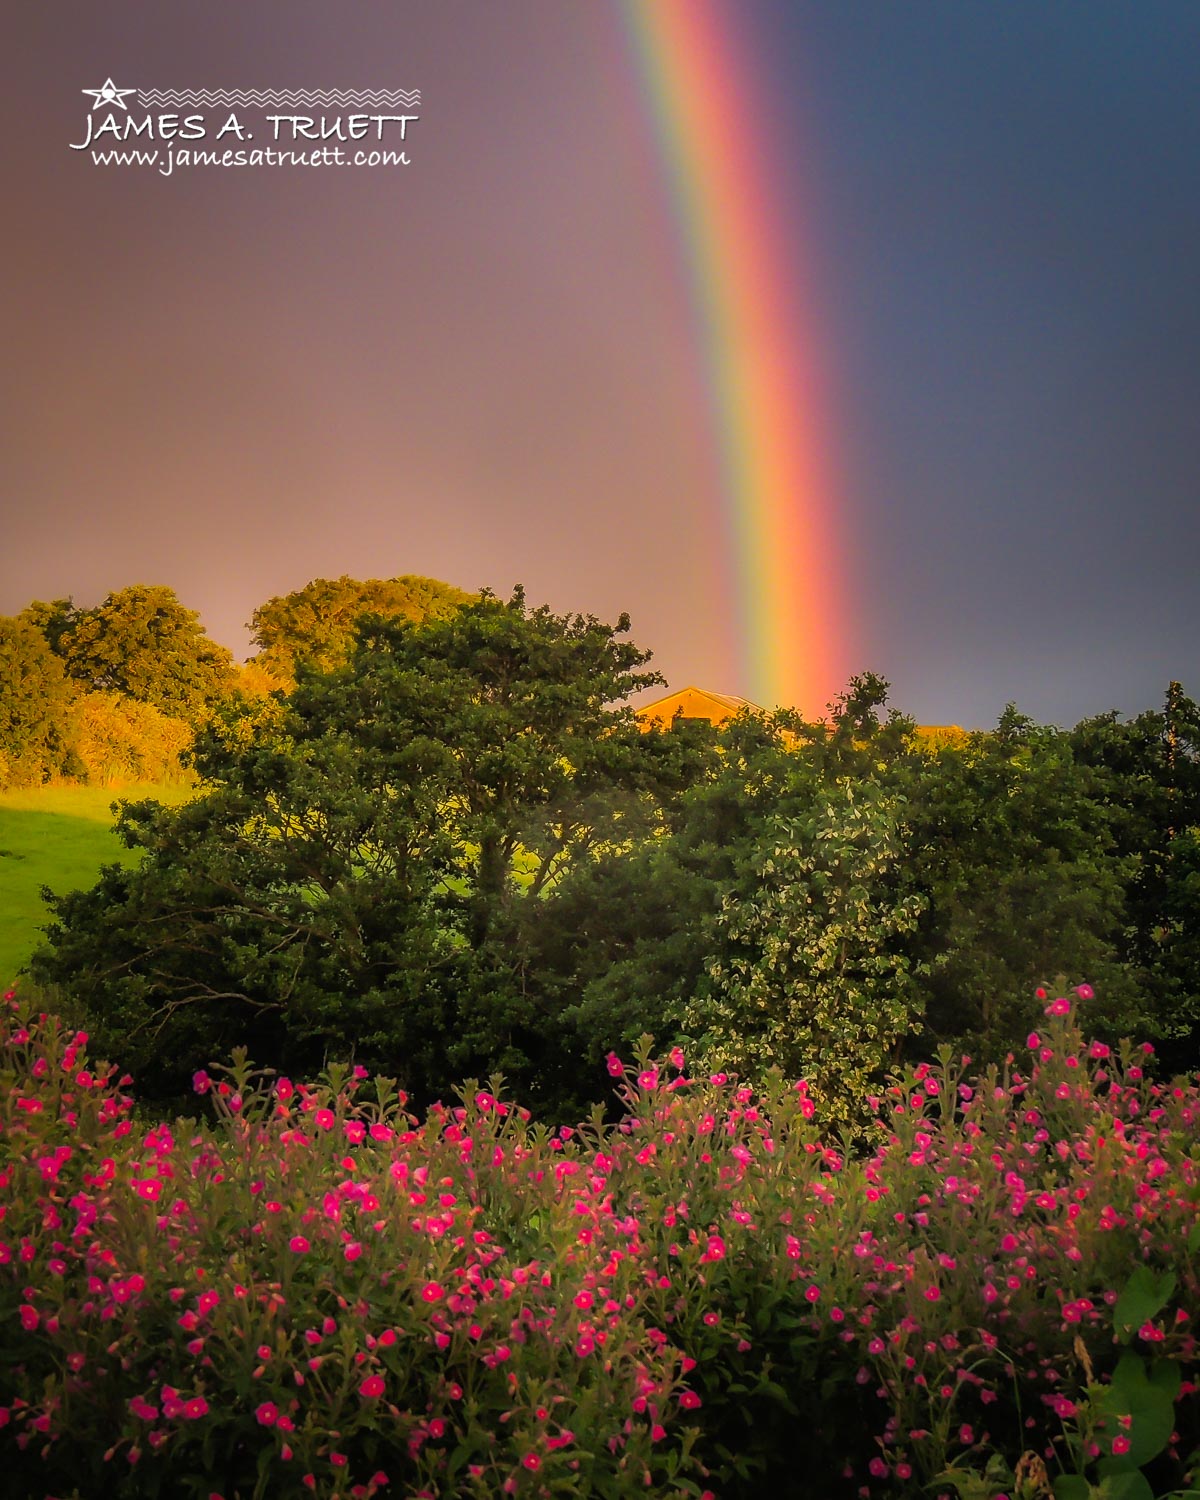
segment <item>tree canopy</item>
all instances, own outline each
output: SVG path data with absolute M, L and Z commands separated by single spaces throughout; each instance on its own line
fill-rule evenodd
M 184 607 L 169 586 L 138 584 L 110 593 L 96 608 L 78 609 L 70 600 L 34 601 L 21 617 L 40 630 L 53 651 L 61 658 L 68 676 L 87 692 L 118 693 L 170 716 L 193 722 L 233 689 L 237 677 L 231 652 L 209 639 L 196 612 Z
M 252 638 L 260 649 L 255 661 L 281 679 L 292 680 L 299 662 L 328 671 L 344 663 L 353 649 L 355 623 L 366 614 L 415 621 L 447 618 L 474 597 L 451 585 L 425 577 L 407 575 L 386 579 L 357 580 L 344 575 L 334 580 L 317 578 L 298 590 L 269 599 L 254 611 L 251 621 Z

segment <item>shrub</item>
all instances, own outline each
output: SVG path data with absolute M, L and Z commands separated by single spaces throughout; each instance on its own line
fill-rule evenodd
M 90 692 L 79 699 L 75 748 L 88 782 L 105 785 L 127 781 L 160 781 L 182 778 L 185 774 L 180 757 L 192 742 L 192 728 L 181 719 L 170 717 L 151 705 L 116 692 Z

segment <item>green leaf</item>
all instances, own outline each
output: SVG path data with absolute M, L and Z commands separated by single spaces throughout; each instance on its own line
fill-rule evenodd
M 1159 1360 L 1154 1363 L 1149 1374 L 1150 1383 L 1157 1389 L 1162 1391 L 1174 1403 L 1178 1398 L 1182 1380 L 1180 1364 L 1172 1360 Z
M 1102 1481 L 1097 1494 L 1105 1500 L 1154 1500 L 1154 1491 L 1142 1473 L 1138 1471 L 1108 1475 Z
M 1089 1500 L 1093 1493 L 1092 1487 L 1085 1476 L 1074 1474 L 1060 1476 L 1054 1481 L 1053 1492 L 1053 1500 Z
M 1118 1457 L 1105 1460 L 1102 1466 L 1107 1471 L 1136 1469 L 1143 1466 L 1166 1448 L 1175 1424 L 1174 1402 L 1165 1391 L 1150 1383 L 1143 1375 L 1140 1383 L 1131 1380 L 1121 1384 L 1115 1383 L 1106 1389 L 1099 1405 L 1106 1418 L 1110 1437 L 1125 1431 L 1131 1443 L 1128 1452 Z M 1122 1417 L 1132 1418 L 1128 1428 L 1122 1428 L 1116 1420 Z
M 1134 1270 L 1119 1297 L 1114 1310 L 1114 1326 L 1119 1337 L 1125 1338 L 1159 1313 L 1167 1303 L 1175 1290 L 1176 1278 L 1172 1271 L 1157 1277 L 1148 1267 L 1140 1266 Z

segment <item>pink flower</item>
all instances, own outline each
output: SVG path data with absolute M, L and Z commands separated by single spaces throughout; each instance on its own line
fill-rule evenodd
M 204 1397 L 198 1396 L 187 1401 L 183 1404 L 182 1415 L 186 1418 L 194 1420 L 201 1418 L 207 1414 L 209 1410 L 208 1404 Z
M 1112 1441 L 1112 1451 L 1114 1455 L 1122 1455 L 1129 1451 L 1131 1444 L 1129 1438 L 1118 1434 Z
M 208 1092 L 211 1087 L 211 1079 L 205 1070 L 198 1070 L 193 1075 L 193 1089 L 197 1094 L 202 1095 Z
M 440 1300 L 445 1294 L 444 1288 L 434 1280 L 425 1284 L 421 1294 L 423 1299 L 427 1302 L 435 1302 Z
M 303 1254 L 308 1252 L 310 1248 L 310 1244 L 307 1238 L 301 1235 L 294 1235 L 289 1242 L 289 1249 L 296 1254 Z
M 1070 1001 L 1064 997 L 1059 997 L 1052 1001 L 1045 1009 L 1044 1014 L 1051 1016 L 1061 1016 L 1069 1014 L 1071 1008 Z
M 617 1057 L 615 1053 L 610 1052 L 607 1056 L 606 1063 L 608 1073 L 613 1077 L 620 1077 L 624 1069 L 621 1060 Z
M 1040 1038 L 1037 1032 L 1031 1032 L 1027 1038 L 1026 1046 L 1031 1050 L 1035 1050 L 1041 1046 Z
M 658 1071 L 654 1067 L 643 1071 L 639 1074 L 637 1079 L 639 1087 L 647 1091 L 651 1091 L 657 1087 L 658 1079 Z
M 1075 992 L 1078 998 L 1083 1001 L 1089 1001 L 1093 999 L 1095 993 L 1093 987 L 1085 983 L 1076 987 Z
M 360 1383 L 358 1388 L 359 1394 L 365 1398 L 377 1398 L 383 1395 L 385 1390 L 385 1383 L 383 1377 L 379 1375 L 372 1375 L 367 1377 Z
M 525 1468 L 531 1471 L 536 1471 L 540 1469 L 541 1465 L 541 1458 L 534 1452 L 530 1451 L 525 1454 L 522 1459 L 522 1463 Z
M 274 1425 L 278 1417 L 278 1409 L 274 1402 L 267 1401 L 260 1404 L 256 1409 L 255 1413 L 256 1419 L 260 1425 L 267 1426 Z
M 689 1391 L 683 1391 L 679 1398 L 679 1404 L 682 1409 L 689 1410 L 694 1410 L 699 1408 L 702 1404 L 701 1399 L 695 1392 Z
M 335 1118 L 333 1112 L 326 1108 L 321 1108 L 316 1111 L 314 1116 L 315 1122 L 320 1129 L 327 1131 L 331 1130 L 335 1122 Z

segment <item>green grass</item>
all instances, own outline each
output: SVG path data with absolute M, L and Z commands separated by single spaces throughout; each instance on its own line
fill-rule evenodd
M 190 786 L 171 783 L 140 783 L 114 788 L 63 785 L 0 793 L 0 986 L 12 981 L 41 941 L 40 928 L 49 918 L 39 892 L 44 885 L 59 894 L 93 885 L 102 864 L 114 862 L 132 863 L 138 856 L 123 846 L 112 831 L 112 802 L 150 798 L 175 806 L 193 794 Z

